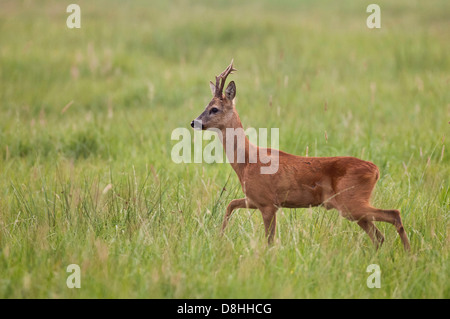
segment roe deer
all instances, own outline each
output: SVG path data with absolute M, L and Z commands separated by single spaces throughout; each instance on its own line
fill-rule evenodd
M 204 130 L 213 129 L 220 131 L 219 135 L 224 148 L 227 144 L 227 129 L 237 129 L 236 139 L 243 139 L 239 147 L 235 143 L 231 152 L 225 149 L 228 158 L 240 181 L 245 197 L 232 200 L 227 207 L 222 226 L 223 232 L 233 211 L 239 208 L 260 209 L 265 227 L 265 232 L 269 245 L 273 242 L 276 226 L 276 212 L 280 207 L 293 208 L 304 208 L 323 205 L 327 209 L 337 209 L 343 217 L 356 222 L 369 236 L 377 249 L 383 243 L 384 237 L 375 225 L 373 221 L 381 221 L 393 224 L 399 234 L 405 250 L 410 250 L 408 238 L 402 223 L 399 211 L 395 209 L 387 210 L 376 208 L 370 205 L 370 197 L 373 189 L 379 177 L 379 170 L 373 163 L 352 157 L 303 157 L 268 148 L 264 150 L 273 161 L 277 161 L 278 169 L 274 174 L 261 174 L 261 167 L 267 166 L 267 161 L 262 161 L 260 157 L 255 161 L 249 161 L 250 152 L 256 150 L 259 155 L 263 149 L 251 143 L 245 135 L 234 102 L 236 87 L 234 81 L 229 82 L 223 95 L 223 90 L 227 76 L 234 71 L 233 62 L 216 78 L 216 83 L 209 82 L 213 97 L 203 112 L 196 119 L 191 122 L 192 127 Z M 234 161 L 238 152 L 244 152 L 245 160 L 241 162 Z

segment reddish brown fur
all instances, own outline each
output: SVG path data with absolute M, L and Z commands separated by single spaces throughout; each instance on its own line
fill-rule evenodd
M 303 208 L 322 205 L 327 209 L 337 209 L 343 217 L 356 222 L 370 237 L 376 247 L 381 245 L 384 238 L 373 222 L 380 221 L 392 223 L 396 228 L 407 251 L 410 247 L 409 242 L 401 220 L 399 210 L 386 210 L 375 208 L 370 205 L 370 196 L 379 177 L 379 170 L 373 163 L 352 157 L 302 157 L 279 151 L 279 162 L 278 171 L 273 174 L 261 174 L 261 167 L 268 164 L 263 164 L 258 155 L 258 160 L 255 164 L 248 161 L 250 148 L 256 148 L 259 154 L 261 148 L 250 143 L 246 135 L 236 137 L 245 139 L 245 149 L 234 148 L 234 154 L 226 154 L 237 159 L 237 152 L 241 151 L 246 153 L 244 164 L 229 160 L 240 181 L 246 198 L 232 200 L 227 208 L 222 227 L 223 232 L 233 211 L 239 208 L 253 208 L 261 211 L 269 244 L 273 242 L 276 226 L 276 212 L 280 207 L 297 208 Z M 214 97 L 205 110 L 195 121 L 201 121 L 203 130 L 213 127 L 222 130 L 222 142 L 225 148 L 226 142 L 226 128 L 243 128 L 234 104 L 234 98 L 236 91 L 233 81 L 227 87 L 225 95 L 220 92 L 221 98 L 217 97 L 217 91 L 212 87 Z M 211 113 L 211 108 L 218 108 L 217 113 Z M 275 150 L 267 149 L 269 156 Z M 231 64 L 226 70 L 233 69 Z

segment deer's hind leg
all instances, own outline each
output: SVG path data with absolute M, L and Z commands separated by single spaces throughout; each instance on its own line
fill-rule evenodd
M 399 211 L 394 209 L 395 210 L 385 210 L 376 208 L 369 205 L 359 207 L 352 207 L 351 210 L 347 210 L 344 216 L 348 219 L 358 221 L 358 225 L 364 229 L 368 234 L 371 238 L 377 248 L 379 247 L 378 243 L 381 239 L 381 243 L 384 238 L 376 227 L 373 223 L 375 221 L 387 222 L 395 226 L 403 244 L 405 250 L 410 250 L 410 244 L 405 230 L 403 226 Z
M 382 245 L 384 241 L 384 237 L 377 227 L 375 226 L 373 222 L 365 219 L 360 219 L 357 223 L 369 236 L 371 240 L 376 248 L 377 250 Z
M 368 207 L 365 211 L 362 216 L 365 220 L 387 222 L 395 226 L 403 244 L 405 250 L 410 250 L 410 244 L 405 230 L 403 226 L 399 211 L 395 209 L 393 210 L 385 210 L 372 207 Z
M 409 251 L 410 247 L 409 241 L 398 210 L 385 210 L 372 207 L 369 203 L 371 194 L 377 180 L 378 174 L 372 178 L 367 178 L 363 180 L 354 187 L 351 186 L 352 180 L 342 181 L 340 184 L 340 188 L 344 190 L 348 189 L 350 191 L 340 193 L 335 197 L 337 204 L 334 206 L 340 211 L 342 216 L 354 221 L 357 221 L 359 226 L 365 230 L 371 238 L 377 248 L 382 243 L 383 237 L 380 232 L 373 223 L 375 221 L 387 222 L 395 226 L 405 249 Z

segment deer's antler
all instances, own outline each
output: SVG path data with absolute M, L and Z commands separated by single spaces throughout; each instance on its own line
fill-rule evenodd
M 237 70 L 233 68 L 233 58 L 229 66 L 219 75 L 214 78 L 216 78 L 215 91 L 215 96 L 221 98 L 222 98 L 223 90 L 227 76 L 230 74 L 232 74 L 233 71 L 237 71 Z

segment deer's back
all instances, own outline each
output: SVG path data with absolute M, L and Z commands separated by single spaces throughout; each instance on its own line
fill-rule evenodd
M 344 190 L 340 188 L 346 187 L 346 193 L 355 191 L 361 186 L 367 187 L 369 195 L 379 176 L 378 169 L 373 163 L 353 157 L 302 157 L 279 151 L 279 165 L 277 173 L 265 175 L 255 171 L 259 165 L 249 164 L 247 172 L 241 180 L 242 186 L 246 196 L 255 202 L 269 205 L 273 204 L 280 207 L 301 208 L 324 204 L 328 208 L 333 208 L 333 198 Z

